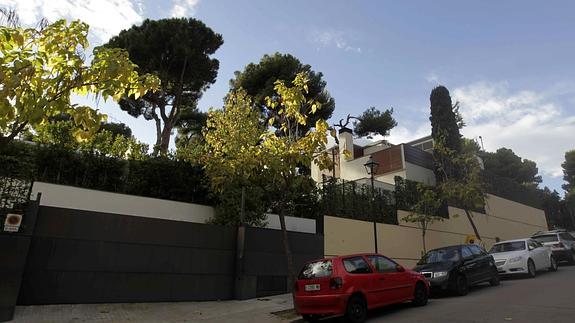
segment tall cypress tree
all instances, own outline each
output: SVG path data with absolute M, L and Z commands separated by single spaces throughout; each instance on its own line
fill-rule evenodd
M 430 108 L 431 112 L 430 119 L 432 127 L 432 137 L 435 143 L 441 142 L 443 146 L 457 153 L 461 152 L 462 142 L 462 138 L 459 129 L 458 116 L 456 112 L 457 107 L 453 105 L 449 90 L 443 86 L 438 86 L 431 91 L 430 98 Z M 439 183 L 446 177 L 457 176 L 457 171 L 448 161 L 444 156 L 439 156 L 435 152 L 435 159 L 441 159 L 440 162 L 436 162 L 436 179 Z M 438 164 L 442 165 L 441 170 Z
M 459 131 L 458 118 L 456 114 L 456 107 L 452 104 L 452 100 L 448 89 L 443 86 L 438 86 L 432 90 L 430 97 L 431 108 L 431 114 L 430 119 L 432 127 L 432 136 L 436 141 L 439 140 L 440 136 L 443 136 L 443 142 L 446 147 L 457 152 L 461 152 L 461 135 Z

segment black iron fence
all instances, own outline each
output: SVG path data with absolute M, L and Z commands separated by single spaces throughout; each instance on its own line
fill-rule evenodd
M 341 217 L 392 224 L 397 224 L 397 211 L 394 192 L 377 187 L 373 188 L 369 185 L 352 181 L 346 181 L 341 179 L 325 178 L 322 184 L 321 203 L 323 214 Z

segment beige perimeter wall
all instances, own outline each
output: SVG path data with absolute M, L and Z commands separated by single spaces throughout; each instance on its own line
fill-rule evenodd
M 482 243 L 488 249 L 494 244 L 496 236 L 503 240 L 528 237 L 539 230 L 547 230 L 547 226 L 544 211 L 492 195 L 488 195 L 486 202 L 486 214 L 474 213 L 473 219 L 482 238 Z M 374 252 L 375 246 L 374 240 L 373 223 L 369 222 L 326 216 L 324 220 L 325 248 L 325 256 L 332 256 L 365 252 Z M 421 231 L 416 224 L 406 222 L 401 219 L 410 213 L 403 211 L 398 211 L 399 225 L 377 224 L 378 251 L 394 259 L 407 267 L 412 268 L 420 257 L 423 250 Z M 473 235 L 473 230 L 463 210 L 451 207 L 449 209 L 450 219 L 431 224 L 427 231 L 426 240 L 427 250 L 444 246 L 464 243 L 469 235 Z

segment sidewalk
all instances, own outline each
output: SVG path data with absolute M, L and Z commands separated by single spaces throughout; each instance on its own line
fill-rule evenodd
M 143 322 L 147 323 L 170 322 L 290 322 L 270 313 L 293 308 L 290 294 L 281 295 L 241 301 L 234 300 L 228 301 L 191 302 L 169 303 L 137 303 L 50 305 L 24 306 L 17 306 L 13 323 L 67 323 L 72 322 L 76 323 L 85 322 Z

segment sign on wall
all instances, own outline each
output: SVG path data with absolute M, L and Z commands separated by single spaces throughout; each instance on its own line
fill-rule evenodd
M 18 232 L 22 221 L 22 215 L 20 214 L 7 214 L 4 223 L 4 231 L 9 232 Z

